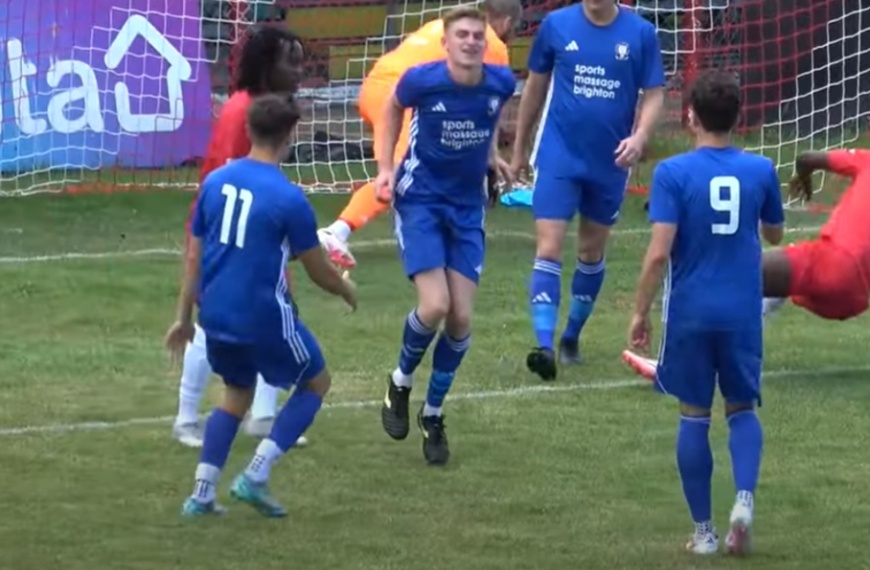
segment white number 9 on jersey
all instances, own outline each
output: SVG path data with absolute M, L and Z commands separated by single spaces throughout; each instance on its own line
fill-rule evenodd
M 738 178 L 731 176 L 716 176 L 710 182 L 710 204 L 713 210 L 728 214 L 728 223 L 712 223 L 711 228 L 712 233 L 718 235 L 731 235 L 736 233 L 739 227 L 740 219 L 740 184 Z

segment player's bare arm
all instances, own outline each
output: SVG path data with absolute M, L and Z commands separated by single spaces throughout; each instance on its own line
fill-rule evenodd
M 512 188 L 514 179 L 510 164 L 505 161 L 501 156 L 498 150 L 498 134 L 501 120 L 496 128 L 496 130 L 490 150 L 489 166 L 496 174 L 500 182 L 507 188 Z
M 649 321 L 649 314 L 655 296 L 663 277 L 666 265 L 670 256 L 677 230 L 676 224 L 654 223 L 652 227 L 652 236 L 644 260 L 636 291 L 635 307 L 629 331 L 629 344 L 639 350 L 648 351 L 651 339 L 651 327 Z
M 664 106 L 664 87 L 656 87 L 643 90 L 634 130 L 629 137 L 620 142 L 615 152 L 616 162 L 619 166 L 626 168 L 634 166 L 642 156 L 650 137 L 662 114 Z
M 200 262 L 202 247 L 199 237 L 190 236 L 184 257 L 184 270 L 180 288 L 176 311 L 176 320 L 167 333 L 165 340 L 166 346 L 174 358 L 180 359 L 188 343 L 192 340 L 194 335 L 193 312 L 199 282 L 200 268 Z
M 539 118 L 541 113 L 552 73 L 537 73 L 529 71 L 523 88 L 517 113 L 516 129 L 511 164 L 512 177 L 518 179 L 521 171 L 527 167 L 528 155 L 527 148 L 532 128 Z
M 330 262 L 326 253 L 322 248 L 318 246 L 299 254 L 297 258 L 302 264 L 311 280 L 321 289 L 331 294 L 342 298 L 352 310 L 356 310 L 357 304 L 356 292 L 353 282 L 339 274 L 334 265 Z
M 784 228 L 782 224 L 777 225 L 773 225 L 762 223 L 760 225 L 761 235 L 768 244 L 775 246 L 781 244 L 784 237 Z
M 378 173 L 375 184 L 378 200 L 387 203 L 392 202 L 395 169 L 394 158 L 394 153 L 401 131 L 404 109 L 394 94 L 388 100 L 384 116 L 383 135 L 381 143 L 380 158 L 378 165 Z

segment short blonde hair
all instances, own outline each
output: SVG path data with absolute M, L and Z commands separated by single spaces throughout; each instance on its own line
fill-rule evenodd
M 453 24 L 458 21 L 464 19 L 471 19 L 486 24 L 487 20 L 485 13 L 473 6 L 460 6 L 450 10 L 442 16 L 443 27 L 445 31 Z

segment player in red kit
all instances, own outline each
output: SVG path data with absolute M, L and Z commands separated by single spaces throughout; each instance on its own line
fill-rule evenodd
M 247 111 L 253 98 L 263 93 L 285 93 L 289 96 L 295 93 L 301 80 L 305 51 L 301 40 L 287 29 L 270 26 L 252 28 L 244 44 L 235 79 L 236 90 L 224 105 L 213 127 L 212 135 L 200 171 L 200 182 L 214 170 L 235 159 L 244 157 L 250 152 L 251 144 L 246 128 Z M 173 436 L 184 445 L 199 448 L 202 444 L 203 431 L 198 419 L 198 411 L 211 371 L 206 354 L 205 333 L 197 325 L 195 338 L 186 348 L 180 385 L 178 412 L 173 429 Z M 278 391 L 259 376 L 250 419 L 245 427 L 249 434 L 262 437 L 269 433 L 277 408 Z M 187 234 L 190 235 L 190 215 L 187 224 Z M 306 444 L 303 436 L 297 446 Z M 190 209 L 192 214 L 196 200 L 194 199 Z
M 860 315 L 867 309 L 870 290 L 867 279 L 870 274 L 870 151 L 854 149 L 825 152 L 807 152 L 798 157 L 795 176 L 790 184 L 793 195 L 800 195 L 809 200 L 812 195 L 811 175 L 819 169 L 851 178 L 852 182 L 821 231 L 818 239 L 791 245 L 783 249 L 767 252 L 764 257 L 764 275 L 765 314 L 776 310 L 789 296 L 795 304 L 823 318 L 844 320 Z
M 793 303 L 825 319 L 846 320 L 860 315 L 867 310 L 870 299 L 870 180 L 870 151 L 857 149 L 825 152 L 807 152 L 797 158 L 795 175 L 789 184 L 792 197 L 812 198 L 812 174 L 820 169 L 850 178 L 851 183 L 816 239 L 793 244 L 783 248 L 765 251 L 763 258 L 764 317 L 769 317 L 790 298 Z M 645 358 L 630 351 L 623 351 L 623 360 L 643 376 L 651 380 L 655 378 L 657 361 Z

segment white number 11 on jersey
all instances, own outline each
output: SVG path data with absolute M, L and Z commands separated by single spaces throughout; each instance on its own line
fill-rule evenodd
M 225 204 L 223 214 L 220 237 L 221 244 L 229 244 L 230 240 L 230 234 L 235 214 L 235 208 L 237 199 L 241 201 L 241 206 L 236 227 L 235 244 L 239 249 L 244 247 L 247 222 L 253 200 L 253 195 L 249 190 L 243 189 L 241 191 L 229 184 L 225 184 L 222 188 L 222 193 L 225 197 Z
M 718 235 L 731 235 L 736 233 L 739 227 L 740 219 L 740 182 L 735 176 L 716 176 L 710 182 L 710 204 L 713 210 L 729 214 L 727 223 L 715 223 L 711 225 L 712 233 Z M 727 190 L 728 197 L 723 197 L 723 190 Z

